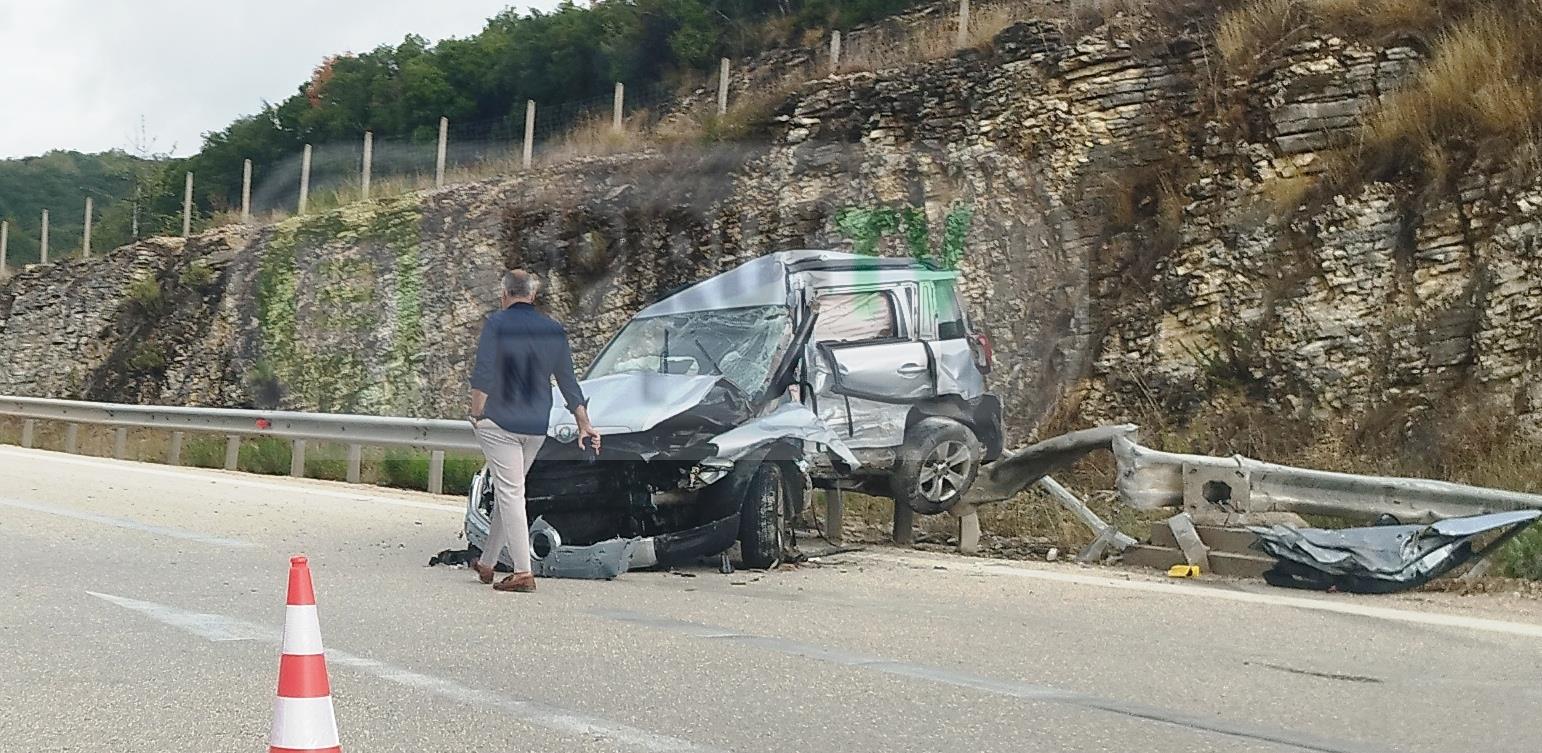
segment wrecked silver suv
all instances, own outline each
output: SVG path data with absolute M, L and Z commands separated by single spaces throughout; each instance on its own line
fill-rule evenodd
M 552 547 L 624 542 L 625 567 L 669 566 L 725 552 L 738 543 L 743 564 L 754 569 L 774 566 L 785 556 L 789 526 L 802 509 L 808 488 L 835 486 L 893 498 L 923 514 L 943 513 L 965 495 L 981 464 L 1001 455 L 1001 402 L 984 390 L 992 354 L 988 339 L 972 329 L 956 288 L 957 273 L 911 261 L 828 251 L 787 251 L 760 258 L 666 296 L 638 313 L 597 356 L 582 383 L 594 422 L 606 439 L 598 458 L 577 447 L 574 419 L 555 400 L 550 435 L 526 480 L 537 572 L 552 566 Z M 493 499 L 485 469 L 472 483 L 465 531 L 473 547 L 484 543 Z

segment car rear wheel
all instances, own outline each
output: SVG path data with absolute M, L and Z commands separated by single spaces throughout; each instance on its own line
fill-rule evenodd
M 749 484 L 741 510 L 740 525 L 741 556 L 744 566 L 753 569 L 769 569 L 777 566 L 782 561 L 785 526 L 783 512 L 786 506 L 786 487 L 781 467 L 772 461 L 759 466 Z
M 967 426 L 948 418 L 930 417 L 918 422 L 907 431 L 905 445 L 901 449 L 892 482 L 896 504 L 904 504 L 920 514 L 938 514 L 950 509 L 961 500 L 972 484 L 978 472 L 981 458 L 981 446 L 975 435 Z

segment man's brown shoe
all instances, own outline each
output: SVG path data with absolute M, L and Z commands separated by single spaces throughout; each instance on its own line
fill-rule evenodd
M 492 587 L 497 591 L 527 593 L 536 591 L 535 576 L 531 573 L 518 573 L 509 576 L 496 584 Z
M 495 573 L 494 569 L 481 565 L 479 561 L 473 560 L 467 564 L 477 575 L 481 583 L 486 584 L 491 584 L 495 577 Z

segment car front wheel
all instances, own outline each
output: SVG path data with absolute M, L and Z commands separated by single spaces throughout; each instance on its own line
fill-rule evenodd
M 904 504 L 920 514 L 938 514 L 950 509 L 961 500 L 972 484 L 979 470 L 982 448 L 976 436 L 967 426 L 948 418 L 930 417 L 918 422 L 907 431 L 905 445 L 901 448 L 892 481 L 895 504 Z

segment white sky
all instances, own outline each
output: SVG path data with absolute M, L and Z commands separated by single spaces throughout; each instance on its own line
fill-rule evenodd
M 199 150 L 203 133 L 223 128 L 237 116 L 258 111 L 264 99 L 277 102 L 293 94 L 324 56 L 346 51 L 362 52 L 414 33 L 431 40 L 473 35 L 506 6 L 554 8 L 558 0 L 155 0 L 0 0 L 0 129 L 0 158 L 36 155 L 55 148 L 92 152 L 131 147 L 142 115 L 156 151 L 188 155 Z

